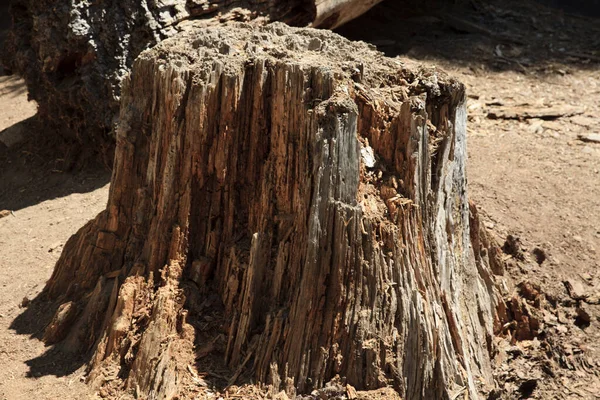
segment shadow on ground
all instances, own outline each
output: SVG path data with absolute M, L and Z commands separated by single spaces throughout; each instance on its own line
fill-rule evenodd
M 85 153 L 78 144 L 65 141 L 58 135 L 45 129 L 35 116 L 13 125 L 0 133 L 0 210 L 12 210 L 17 217 L 20 210 L 51 199 L 61 198 L 76 193 L 88 193 L 109 184 L 111 175 L 110 171 Z M 64 376 L 73 373 L 88 361 L 89 355 L 70 352 L 66 349 L 51 347 L 43 354 L 26 362 L 30 369 L 28 376 L 35 377 L 46 375 Z M 55 314 L 57 304 L 47 301 L 43 293 L 28 303 L 24 310 L 15 319 L 9 327 L 17 333 L 41 340 L 45 329 Z
M 568 66 L 597 69 L 600 65 L 600 20 L 593 17 L 600 14 L 600 4 L 594 0 L 590 2 L 580 2 L 581 9 L 576 4 L 557 0 L 541 0 L 537 2 L 530 0 L 467 0 L 454 2 L 456 6 L 425 9 L 406 8 L 402 1 L 384 1 L 364 15 L 338 29 L 338 33 L 353 40 L 361 40 L 372 43 L 388 56 L 405 56 L 424 61 L 446 60 L 462 66 L 475 69 L 512 70 L 524 73 L 554 72 Z M 574 10 L 580 14 L 571 14 Z
M 110 171 L 91 157 L 76 143 L 66 142 L 57 135 L 45 131 L 35 116 L 10 127 L 0 133 L 0 210 L 16 211 L 52 199 L 66 196 L 73 193 L 86 193 L 106 185 L 110 180 Z
M 0 75 L 0 88 L 1 86 L 0 94 L 3 96 L 9 96 L 10 98 L 14 98 L 18 96 L 21 96 L 27 93 L 27 88 L 25 82 L 17 77 L 13 75 Z
M 72 352 L 58 344 L 55 346 L 49 347 L 47 351 L 40 355 L 25 362 L 29 368 L 27 375 L 29 377 L 35 378 L 47 375 L 63 376 L 69 375 L 76 371 L 89 361 L 90 357 L 89 352 Z M 41 294 L 33 300 L 21 314 L 11 323 L 10 328 L 19 334 L 29 335 L 34 339 L 42 340 L 45 328 L 50 322 L 57 308 L 57 305 L 46 300 L 44 295 Z

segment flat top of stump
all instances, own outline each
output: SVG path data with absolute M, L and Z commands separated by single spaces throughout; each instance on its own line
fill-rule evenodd
M 386 57 L 373 46 L 363 42 L 351 41 L 331 31 L 308 28 L 294 28 L 278 22 L 263 26 L 241 23 L 236 23 L 209 28 L 196 24 L 192 24 L 179 34 L 142 53 L 139 59 L 153 59 L 158 63 L 162 63 L 193 72 L 193 80 L 208 81 L 215 62 L 222 64 L 225 73 L 238 74 L 245 64 L 253 60 L 262 59 L 272 63 L 285 63 L 330 70 L 336 80 L 345 81 L 352 80 L 367 87 L 387 90 L 399 87 L 406 87 L 405 95 L 412 96 L 426 93 L 433 98 L 465 91 L 462 84 L 435 67 L 425 67 Z

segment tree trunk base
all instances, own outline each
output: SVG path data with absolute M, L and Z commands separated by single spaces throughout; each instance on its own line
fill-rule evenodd
M 440 72 L 408 65 L 382 56 L 363 43 L 353 43 L 330 32 L 290 28 L 280 23 L 261 28 L 243 24 L 209 29 L 191 28 L 139 55 L 124 88 L 113 178 L 107 209 L 69 240 L 44 293 L 62 304 L 45 336 L 74 351 L 93 351 L 89 379 L 105 389 L 117 384 L 153 400 L 193 395 L 207 353 L 232 369 L 231 384 L 245 370 L 260 382 L 291 394 L 312 392 L 338 376 L 357 389 L 394 388 L 403 399 L 448 398 L 462 390 L 475 399 L 482 388 L 493 383 L 489 361 L 498 300 L 493 281 L 487 238 L 481 236 L 474 207 L 470 213 L 466 190 L 466 116 L 464 87 Z

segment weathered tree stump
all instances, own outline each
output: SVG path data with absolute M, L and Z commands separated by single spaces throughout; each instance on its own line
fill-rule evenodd
M 207 25 L 221 24 L 231 20 L 244 21 L 255 20 L 259 23 L 271 21 L 282 21 L 291 25 L 333 28 L 360 15 L 382 0 L 249 0 L 241 1 L 219 0 L 109 0 L 97 1 L 75 0 L 66 2 L 59 0 L 13 0 L 11 9 L 14 25 L 6 43 L 3 58 L 6 67 L 25 78 L 31 98 L 38 103 L 40 117 L 64 136 L 78 139 L 82 143 L 103 153 L 111 154 L 114 143 L 113 129 L 117 121 L 121 84 L 139 53 L 178 32 L 182 22 L 197 18 Z
M 319 387 L 338 374 L 360 390 L 392 385 L 404 399 L 442 399 L 462 390 L 477 399 L 479 386 L 493 383 L 489 363 L 497 299 L 486 253 L 481 248 L 478 222 L 471 230 L 466 185 L 466 115 L 464 86 L 439 71 L 408 66 L 378 53 L 364 43 L 353 43 L 325 30 L 293 29 L 279 23 L 260 28 L 238 24 L 210 29 L 191 28 L 139 55 L 124 86 L 113 178 L 107 209 L 70 239 L 43 294 L 61 305 L 45 337 L 74 351 L 94 350 L 89 377 L 99 384 L 109 379 L 153 398 L 169 398 L 182 390 L 196 351 L 212 341 L 200 322 L 212 295 L 220 299 L 209 308 L 218 311 L 226 334 L 221 355 L 233 370 L 242 364 L 261 382 L 303 393 Z

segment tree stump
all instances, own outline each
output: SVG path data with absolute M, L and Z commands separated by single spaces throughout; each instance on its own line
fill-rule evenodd
M 117 121 L 122 80 L 130 70 L 133 61 L 139 53 L 182 30 L 180 24 L 193 19 L 201 20 L 206 25 L 222 24 L 232 20 L 243 21 L 255 20 L 259 23 L 282 21 L 292 25 L 332 28 L 360 15 L 382 0 L 269 0 L 265 1 L 195 0 L 113 0 L 93 1 L 75 0 L 67 2 L 59 0 L 13 0 L 11 10 L 14 24 L 6 43 L 3 58 L 4 65 L 24 78 L 28 86 L 30 98 L 38 103 L 40 117 L 62 135 L 72 138 L 110 157 L 114 144 L 113 129 Z
M 260 27 L 243 24 L 207 29 L 192 27 L 140 55 L 124 85 L 113 177 L 107 208 L 69 240 L 43 294 L 61 305 L 45 337 L 73 351 L 93 351 L 89 378 L 98 385 L 110 380 L 154 399 L 180 396 L 197 352 L 224 338 L 215 351 L 234 371 L 241 365 L 260 382 L 304 394 L 322 386 L 337 374 L 358 389 L 395 388 L 403 399 L 448 399 L 462 390 L 477 399 L 479 386 L 492 383 L 490 356 L 497 297 L 488 258 L 480 245 L 478 223 L 471 229 L 466 182 L 466 115 L 464 86 L 438 70 L 415 67 L 383 56 L 364 43 L 354 43 L 328 31 L 290 28 L 279 23 Z M 221 321 L 216 332 L 206 333 L 204 314 Z

